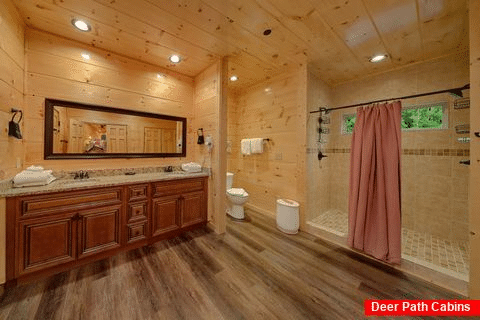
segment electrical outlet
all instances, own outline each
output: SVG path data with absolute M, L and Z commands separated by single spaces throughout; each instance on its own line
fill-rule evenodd
M 275 156 L 275 160 L 282 160 L 283 158 L 283 154 L 281 153 L 276 153 Z
M 21 158 L 17 157 L 16 160 L 16 168 L 21 168 Z

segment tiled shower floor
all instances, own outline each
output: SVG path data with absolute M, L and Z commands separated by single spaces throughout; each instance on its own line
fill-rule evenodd
M 409 260 L 444 273 L 448 273 L 455 272 L 452 275 L 465 279 L 468 275 L 469 271 L 469 243 L 466 241 L 453 241 L 442 239 L 436 236 L 407 229 L 402 227 L 402 258 Z M 347 214 L 339 210 L 334 209 L 323 213 L 311 221 L 313 223 L 328 231 L 346 237 L 348 225 L 348 218 Z

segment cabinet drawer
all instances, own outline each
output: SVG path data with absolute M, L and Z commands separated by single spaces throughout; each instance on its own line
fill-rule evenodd
M 144 222 L 142 223 L 130 225 L 127 226 L 128 231 L 127 232 L 127 242 L 129 243 L 137 241 L 144 239 L 146 239 L 146 228 L 147 224 L 148 223 Z
M 179 181 L 169 181 L 157 182 L 153 184 L 154 192 L 153 191 L 154 197 L 176 194 L 180 194 L 193 191 L 198 191 L 203 190 L 204 186 L 204 178 L 198 178 L 196 179 L 187 179 Z
M 56 213 L 99 206 L 103 206 L 117 204 L 121 204 L 121 188 L 109 188 L 107 189 L 100 189 L 78 192 L 68 192 L 54 195 L 50 194 L 38 196 L 30 196 L 20 198 L 20 205 L 21 209 L 20 216 L 23 217 L 35 216 L 54 212 Z
M 147 202 L 140 202 L 142 203 L 129 204 L 128 207 L 128 223 L 138 220 L 143 220 L 147 219 Z
M 148 196 L 148 184 L 144 184 L 140 185 L 128 186 L 127 189 L 128 200 L 129 202 L 142 200 L 146 200 Z

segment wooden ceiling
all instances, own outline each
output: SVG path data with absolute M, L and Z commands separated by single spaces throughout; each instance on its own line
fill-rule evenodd
M 468 9 L 467 0 L 231 0 L 14 0 L 27 25 L 42 30 L 185 74 L 189 76 L 195 76 L 222 56 L 229 56 L 229 73 L 238 75 L 239 81 L 231 84 L 241 87 L 269 77 L 300 63 L 309 63 L 312 71 L 328 84 L 333 85 L 370 74 L 388 70 L 407 64 L 468 50 Z M 87 33 L 75 30 L 70 23 L 73 18 L 84 18 L 92 25 L 92 31 Z M 389 57 L 387 61 L 375 64 L 368 61 L 371 55 L 385 52 Z M 175 53 L 181 54 L 183 61 L 176 65 L 169 62 L 168 57 Z M 271 29 L 271 35 L 263 35 L 265 29 Z

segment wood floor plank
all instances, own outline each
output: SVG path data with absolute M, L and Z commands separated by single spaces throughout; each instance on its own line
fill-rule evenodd
M 248 222 L 227 221 L 227 234 L 217 235 L 204 228 L 187 232 L 178 237 L 128 252 L 32 283 L 6 289 L 0 300 L 0 319 L 119 319 L 313 319 L 364 319 L 363 303 L 365 299 L 455 299 L 464 297 L 408 275 L 305 233 L 294 235 L 285 235 L 277 229 L 272 218 L 248 210 Z

